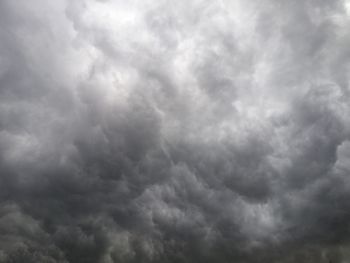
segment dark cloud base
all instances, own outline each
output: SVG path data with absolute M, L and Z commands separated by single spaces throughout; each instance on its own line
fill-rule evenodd
M 0 263 L 36 262 L 51 263 L 114 263 L 253 262 L 344 263 L 350 261 L 350 179 L 350 102 L 349 87 L 350 1 L 319 0 L 291 1 L 196 0 L 192 1 L 147 0 L 143 1 L 92 1 L 0 0 Z

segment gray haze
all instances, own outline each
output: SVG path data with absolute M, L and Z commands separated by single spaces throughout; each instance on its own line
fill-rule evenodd
M 350 1 L 331 0 L 99 0 L 0 0 L 0 263 L 187 263 L 270 262 L 350 263 Z

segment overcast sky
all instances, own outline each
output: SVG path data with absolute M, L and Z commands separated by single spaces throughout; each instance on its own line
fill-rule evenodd
M 349 263 L 350 258 L 350 2 L 345 0 L 56 0 L 0 0 L 0 263 L 310 263 Z

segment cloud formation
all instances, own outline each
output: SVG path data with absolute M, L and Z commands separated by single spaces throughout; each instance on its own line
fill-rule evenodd
M 349 50 L 350 2 L 337 0 L 276 1 L 210 0 L 132 0 L 19 1 L 1 0 L 0 5 L 0 263 L 39 262 L 47 263 L 218 262 L 349 262 L 350 204 L 350 135 Z

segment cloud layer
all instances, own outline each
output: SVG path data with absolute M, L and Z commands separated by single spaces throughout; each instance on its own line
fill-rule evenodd
M 33 262 L 56 263 L 209 262 L 349 262 L 350 206 L 350 92 L 349 88 L 350 2 L 325 0 L 286 1 L 200 0 L 131 0 L 19 1 L 1 0 L 0 5 L 0 262 L 8 263 Z

